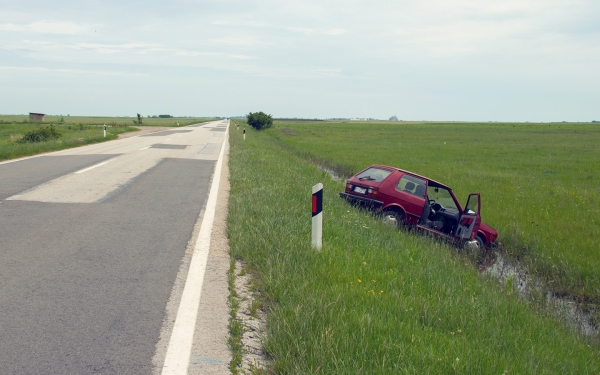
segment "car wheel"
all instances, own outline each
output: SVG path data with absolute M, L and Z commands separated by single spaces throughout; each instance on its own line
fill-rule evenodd
M 477 244 L 481 253 L 483 253 L 485 250 L 485 243 L 483 239 L 480 235 L 477 235 L 476 238 Z
M 482 258 L 485 254 L 485 243 L 481 236 L 478 235 L 473 241 L 466 241 L 464 244 L 464 248 L 469 254 L 477 259 L 478 259 Z
M 398 211 L 389 209 L 382 212 L 382 219 L 384 223 L 392 227 L 399 228 L 403 227 L 405 223 L 404 213 Z

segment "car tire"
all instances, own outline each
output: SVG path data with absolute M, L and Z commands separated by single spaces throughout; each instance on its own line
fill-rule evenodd
M 399 228 L 397 229 L 404 227 L 405 223 L 405 217 L 404 213 L 397 210 L 392 209 L 388 209 L 383 211 L 382 215 L 382 219 L 384 223 L 392 227 Z
M 482 259 L 485 255 L 486 251 L 484 239 L 479 235 L 474 238 L 475 242 L 466 241 L 464 244 L 464 248 L 467 252 L 469 254 L 473 257 L 478 260 Z
M 479 249 L 481 253 L 485 252 L 485 241 L 482 237 L 481 235 L 477 235 L 476 238 L 477 244 L 478 242 Z

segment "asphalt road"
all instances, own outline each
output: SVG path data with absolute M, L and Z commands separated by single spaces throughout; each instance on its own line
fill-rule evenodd
M 227 123 L 216 122 L 198 126 L 182 128 L 73 149 L 0 165 L 0 374 L 150 374 L 153 369 L 152 361 L 165 315 L 165 310 L 197 219 L 205 204 L 216 159 L 223 141 Z

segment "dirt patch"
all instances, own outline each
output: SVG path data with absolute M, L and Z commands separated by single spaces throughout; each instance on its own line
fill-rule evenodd
M 122 139 L 156 132 L 160 131 L 169 130 L 175 129 L 173 127 L 169 127 L 149 126 L 135 126 L 133 127 L 138 129 L 138 131 L 129 132 L 123 133 L 118 134 L 118 139 Z
M 266 316 L 259 295 L 256 290 L 255 281 L 252 275 L 246 272 L 246 268 L 244 263 L 240 261 L 236 261 L 235 266 L 235 282 L 236 298 L 239 304 L 237 311 L 236 319 L 243 325 L 243 334 L 241 339 L 242 349 L 242 360 L 240 373 L 247 374 L 252 374 L 258 371 L 265 370 L 268 363 L 267 357 L 263 351 L 262 342 L 266 335 Z

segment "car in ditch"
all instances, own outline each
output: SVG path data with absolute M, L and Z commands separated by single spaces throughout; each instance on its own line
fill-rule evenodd
M 373 209 L 381 213 L 384 222 L 400 228 L 406 225 L 412 225 L 424 231 L 438 235 L 450 240 L 458 245 L 478 249 L 495 246 L 498 233 L 491 227 L 481 221 L 481 198 L 479 193 L 470 194 L 464 209 L 461 205 L 450 187 L 431 179 L 405 170 L 383 165 L 372 165 L 347 180 L 344 192 L 340 193 L 341 197 L 352 203 Z

